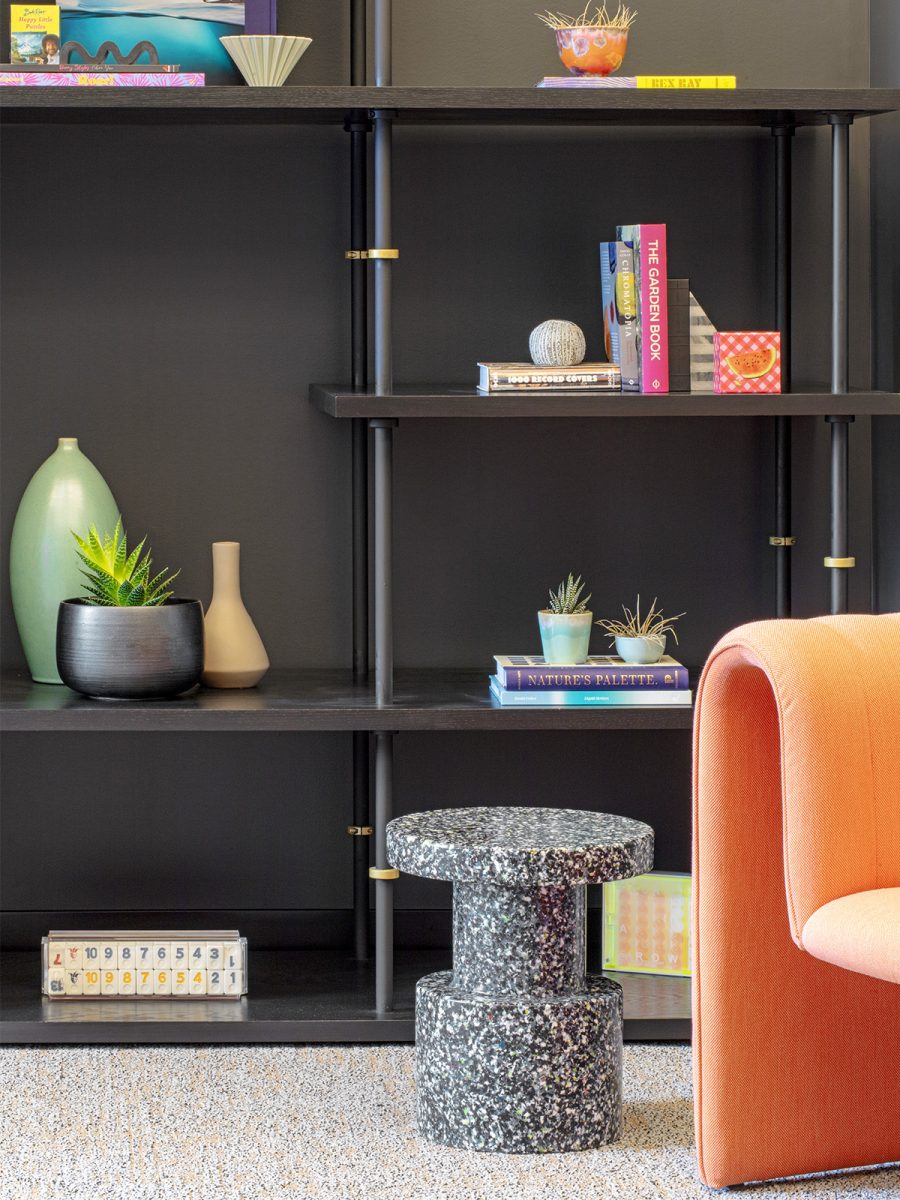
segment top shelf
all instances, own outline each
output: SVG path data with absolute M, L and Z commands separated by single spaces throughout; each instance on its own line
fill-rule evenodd
M 900 89 L 756 89 L 710 90 L 551 89 L 494 87 L 396 87 L 308 86 L 257 88 L 238 85 L 191 88 L 2 87 L 0 101 L 4 122 L 241 123 L 342 123 L 348 115 L 361 110 L 392 109 L 399 123 L 676 125 L 761 126 L 787 122 L 799 125 L 826 125 L 830 112 L 865 117 L 900 109 Z

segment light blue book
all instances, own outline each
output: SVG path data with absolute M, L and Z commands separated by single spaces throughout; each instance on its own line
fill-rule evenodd
M 662 691 L 632 690 L 568 690 L 531 692 L 513 691 L 502 687 L 495 676 L 489 676 L 491 696 L 502 706 L 529 706 L 548 707 L 567 706 L 650 707 L 667 706 L 690 707 L 692 700 L 691 689 L 682 689 Z

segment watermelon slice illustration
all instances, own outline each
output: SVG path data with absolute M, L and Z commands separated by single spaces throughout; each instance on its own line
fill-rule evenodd
M 760 378 L 772 370 L 776 363 L 778 355 L 776 347 L 770 346 L 759 350 L 741 352 L 728 355 L 725 360 L 728 366 L 733 373 L 741 378 L 750 379 Z

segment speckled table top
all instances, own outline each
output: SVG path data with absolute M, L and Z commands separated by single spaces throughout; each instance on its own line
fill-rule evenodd
M 400 870 L 428 878 L 466 882 L 485 881 L 512 887 L 543 885 L 575 885 L 627 878 L 651 870 L 653 862 L 653 830 L 646 823 L 611 814 L 558 808 L 479 807 L 437 810 L 412 814 L 392 820 L 387 827 L 388 861 Z

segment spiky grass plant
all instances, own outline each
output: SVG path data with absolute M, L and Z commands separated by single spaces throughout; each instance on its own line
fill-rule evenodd
M 73 536 L 78 546 L 77 555 L 87 569 L 82 571 L 88 581 L 84 586 L 87 596 L 83 597 L 85 603 L 93 605 L 127 607 L 160 605 L 172 596 L 169 586 L 179 572 L 169 575 L 167 569 L 150 578 L 151 559 L 148 553 L 141 558 L 146 537 L 128 554 L 126 536 L 119 516 L 113 534 L 106 533 L 101 538 L 95 526 L 91 525 L 87 537 L 83 538 L 73 531 Z
M 554 614 L 563 615 L 578 615 L 587 611 L 587 606 L 591 598 L 591 594 L 582 600 L 580 597 L 585 585 L 580 575 L 576 580 L 571 572 L 566 581 L 561 582 L 557 591 L 550 590 L 548 611 Z
M 594 623 L 601 627 L 613 644 L 617 637 L 630 638 L 644 638 L 664 646 L 666 634 L 671 633 L 676 643 L 678 642 L 677 634 L 673 626 L 675 622 L 686 614 L 684 612 L 673 617 L 666 617 L 661 610 L 656 608 L 657 598 L 652 603 L 649 611 L 642 619 L 640 607 L 640 598 L 638 594 L 635 612 L 623 605 L 624 621 L 599 620 Z
M 605 4 L 595 6 L 594 14 L 590 15 L 591 4 L 587 4 L 580 14 L 576 16 L 548 11 L 535 14 L 542 22 L 552 29 L 591 28 L 611 28 L 628 30 L 638 14 L 621 3 L 614 16 L 610 17 Z

